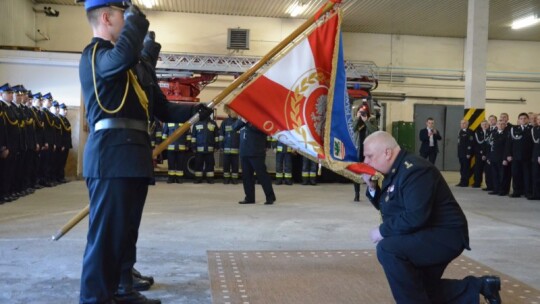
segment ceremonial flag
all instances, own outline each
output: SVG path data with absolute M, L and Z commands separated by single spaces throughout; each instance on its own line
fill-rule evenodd
M 321 21 L 285 54 L 279 58 L 263 73 L 246 85 L 229 103 L 229 107 L 258 128 L 281 142 L 306 155 L 332 170 L 340 173 L 348 166 L 359 161 L 355 145 L 351 109 L 346 87 L 346 75 L 344 66 L 340 27 L 341 23 L 341 13 L 339 9 L 331 14 L 321 17 Z

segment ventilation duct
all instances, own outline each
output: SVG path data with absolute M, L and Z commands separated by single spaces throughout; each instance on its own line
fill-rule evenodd
M 228 29 L 227 49 L 240 50 L 249 50 L 249 30 L 247 29 L 242 29 L 236 28 L 238 29 Z

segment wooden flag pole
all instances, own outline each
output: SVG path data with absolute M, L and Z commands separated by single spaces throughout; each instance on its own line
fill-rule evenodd
M 207 106 L 210 108 L 214 108 L 218 105 L 231 93 L 256 73 L 263 66 L 286 47 L 301 34 L 311 26 L 323 15 L 332 10 L 336 3 L 340 3 L 342 0 L 330 0 L 314 15 L 307 20 L 294 31 L 271 50 L 259 61 L 253 66 L 241 75 L 211 101 Z M 197 113 L 181 126 L 181 128 L 177 129 L 164 141 L 159 144 L 153 151 L 154 158 L 167 148 L 169 144 L 176 140 L 192 127 L 191 126 L 199 121 L 199 114 Z M 58 240 L 70 230 L 85 217 L 89 214 L 89 205 L 88 205 L 78 213 L 63 226 L 52 238 L 52 240 Z

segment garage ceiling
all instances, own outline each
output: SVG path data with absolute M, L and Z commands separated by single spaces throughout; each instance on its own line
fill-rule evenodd
M 466 37 L 468 0 L 343 0 L 344 16 L 343 31 L 348 32 L 394 34 L 461 38 Z M 246 16 L 280 18 L 288 18 L 287 9 L 294 1 L 290 0 L 153 0 L 158 3 L 151 10 L 160 11 L 238 16 Z M 530 27 L 519 30 L 512 30 L 510 26 L 513 20 L 531 15 L 540 15 L 540 0 L 490 0 L 490 6 L 489 39 L 540 41 L 540 23 Z M 306 5 L 307 9 L 295 18 L 306 18 L 312 15 L 327 0 L 298 0 Z M 37 5 L 76 5 L 73 0 L 32 0 Z M 135 4 L 140 4 L 143 0 L 133 0 Z

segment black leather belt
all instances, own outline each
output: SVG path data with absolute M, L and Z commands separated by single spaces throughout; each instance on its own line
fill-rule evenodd
M 132 129 L 147 132 L 148 130 L 147 122 L 139 120 L 124 118 L 106 118 L 100 120 L 96 123 L 94 127 L 95 131 L 106 129 Z

